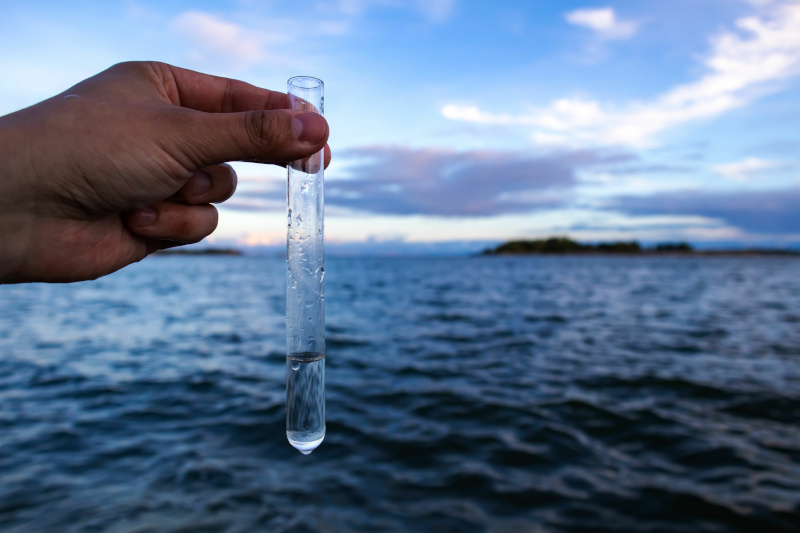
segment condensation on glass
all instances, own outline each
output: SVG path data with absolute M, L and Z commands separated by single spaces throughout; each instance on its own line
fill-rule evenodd
M 290 444 L 304 454 L 309 454 L 320 445 L 325 435 L 325 344 L 324 289 L 324 150 L 306 159 L 293 161 L 288 166 L 287 211 L 288 224 L 287 239 L 287 302 L 286 309 L 287 331 L 287 403 L 286 432 Z M 319 79 L 301 76 L 288 79 L 288 92 L 291 108 L 324 114 L 324 83 Z

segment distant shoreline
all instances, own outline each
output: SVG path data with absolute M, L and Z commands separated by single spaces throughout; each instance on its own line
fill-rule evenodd
M 661 243 L 649 248 L 642 247 L 637 241 L 619 242 L 602 242 L 595 244 L 580 243 L 565 237 L 553 237 L 548 239 L 507 241 L 493 249 L 487 249 L 477 255 L 486 256 L 564 255 L 587 256 L 605 256 L 610 255 L 675 257 L 680 256 L 710 256 L 714 257 L 727 256 L 747 256 L 800 257 L 800 250 L 774 249 L 743 249 L 697 250 L 687 243 Z
M 599 256 L 674 257 L 800 257 L 800 250 L 774 249 L 723 249 L 697 250 L 684 243 L 668 243 L 646 248 L 635 242 L 611 242 L 592 244 L 584 244 L 561 238 L 554 238 L 532 241 L 510 241 L 493 248 L 470 254 L 456 254 L 456 256 L 472 257 L 499 256 Z M 176 248 L 155 252 L 155 256 L 218 256 L 241 257 L 248 255 L 246 251 L 230 248 L 184 249 Z M 374 257 L 367 253 L 363 257 Z M 401 254 L 396 257 L 407 257 Z

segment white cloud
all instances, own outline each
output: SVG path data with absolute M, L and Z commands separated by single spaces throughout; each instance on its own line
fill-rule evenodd
M 171 29 L 191 43 L 193 48 L 188 51 L 191 59 L 197 62 L 212 63 L 222 63 L 234 68 L 243 68 L 264 60 L 267 56 L 263 39 L 257 34 L 237 24 L 222 19 L 210 14 L 198 11 L 189 11 L 183 13 L 172 21 Z
M 800 73 L 800 1 L 794 0 L 774 5 L 764 5 L 760 16 L 746 17 L 736 21 L 737 31 L 725 31 L 711 39 L 711 49 L 703 61 L 705 72 L 697 81 L 674 87 L 652 101 L 619 107 L 607 106 L 590 99 L 559 99 L 546 108 L 524 115 L 498 115 L 483 111 L 476 106 L 446 105 L 441 112 L 446 118 L 484 124 L 506 124 L 529 125 L 534 127 L 533 138 L 536 143 L 541 140 L 562 141 L 566 144 L 644 145 L 651 144 L 658 133 L 691 121 L 710 118 L 747 104 L 758 97 L 780 89 L 780 83 Z
M 492 114 L 482 111 L 476 106 L 450 104 L 443 107 L 441 111 L 446 118 L 482 124 L 536 124 L 534 117 L 521 116 L 501 115 Z
M 581 9 L 570 12 L 565 15 L 565 19 L 572 24 L 592 29 L 600 36 L 607 39 L 622 39 L 630 37 L 634 35 L 638 28 L 638 24 L 632 21 L 624 21 L 618 19 L 614 10 L 608 6 L 604 8 L 588 9 Z
M 724 178 L 742 182 L 748 181 L 752 176 L 760 171 L 774 168 L 779 165 L 774 162 L 752 157 L 742 161 L 714 166 L 713 169 L 715 173 Z

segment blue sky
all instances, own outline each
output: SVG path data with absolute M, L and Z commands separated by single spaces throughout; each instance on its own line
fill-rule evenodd
M 663 0 L 602 2 L 486 2 L 459 0 L 221 1 L 208 2 L 138 1 L 97 3 L 82 1 L 15 3 L 1 7 L 0 113 L 7 113 L 46 98 L 119 61 L 148 58 L 285 91 L 286 78 L 302 73 L 324 79 L 334 161 L 326 174 L 326 237 L 331 246 L 344 250 L 465 249 L 507 239 L 567 235 L 580 240 L 690 241 L 698 245 L 800 246 L 800 26 L 800 0 Z M 284 170 L 252 164 L 234 164 L 242 181 L 235 197 L 221 208 L 220 226 L 210 240 L 214 244 L 280 246 L 285 241 Z

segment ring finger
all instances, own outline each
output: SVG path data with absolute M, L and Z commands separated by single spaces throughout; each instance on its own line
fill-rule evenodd
M 172 198 L 192 205 L 223 202 L 231 197 L 237 188 L 237 176 L 233 168 L 227 164 L 219 164 L 205 167 L 194 172 L 192 176 Z

